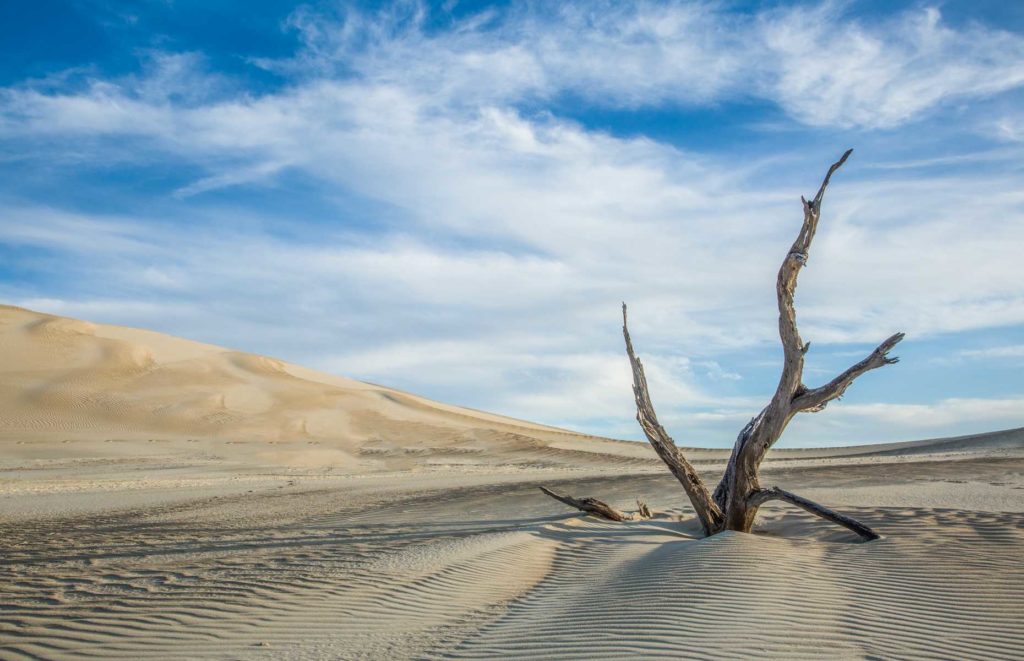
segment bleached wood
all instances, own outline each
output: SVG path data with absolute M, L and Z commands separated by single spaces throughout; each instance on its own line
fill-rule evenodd
M 586 497 L 588 498 L 577 499 L 570 496 L 559 494 L 541 485 L 540 490 L 549 496 L 581 511 L 604 519 L 618 522 L 630 520 L 630 516 L 597 499 Z
M 828 402 L 841 397 L 856 378 L 869 371 L 887 365 L 899 362 L 899 357 L 889 357 L 888 353 L 904 338 L 904 333 L 896 333 L 888 338 L 864 359 L 846 370 L 826 385 L 798 393 L 793 402 L 793 407 L 800 411 L 816 412 L 824 409 Z
M 722 517 L 721 510 L 712 498 L 710 493 L 695 469 L 679 450 L 670 436 L 658 421 L 649 392 L 643 365 L 635 353 L 628 328 L 627 306 L 623 302 L 622 307 L 624 340 L 633 375 L 633 389 L 637 410 L 636 418 L 652 447 L 683 487 L 700 521 L 706 535 L 712 534 L 720 528 Z
M 756 508 L 771 500 L 779 500 L 790 503 L 811 513 L 848 529 L 854 532 L 867 541 L 879 539 L 879 535 L 869 527 L 851 517 L 837 512 L 803 497 L 777 487 L 756 491 L 750 498 L 751 506 Z
M 810 391 L 802 382 L 805 356 L 810 345 L 802 340 L 797 323 L 795 304 L 795 295 L 799 274 L 808 261 L 812 242 L 818 228 L 824 195 L 833 175 L 848 159 L 853 150 L 847 150 L 828 170 L 814 198 L 810 201 L 802 198 L 803 222 L 798 235 L 780 265 L 776 283 L 780 340 L 783 350 L 783 367 L 775 393 L 767 405 L 739 434 L 722 480 L 714 492 L 715 501 L 725 514 L 724 529 L 750 532 L 759 506 L 752 495 L 760 491 L 759 469 L 768 451 L 779 439 L 792 417 L 798 412 L 821 410 L 828 402 L 842 395 L 853 380 L 872 369 L 896 362 L 897 358 L 889 358 L 888 353 L 903 337 L 902 333 L 894 334 L 866 358 L 850 368 L 824 386 Z
M 750 532 L 760 505 L 771 499 L 783 500 L 852 530 L 866 539 L 877 539 L 877 533 L 853 519 L 777 487 L 762 489 L 759 480 L 759 469 L 769 449 L 776 443 L 795 413 L 821 411 L 829 402 L 842 396 L 855 379 L 873 369 L 898 362 L 887 354 L 904 338 L 903 332 L 892 335 L 864 359 L 849 368 L 827 384 L 811 390 L 802 383 L 805 356 L 811 344 L 802 341 L 797 324 L 795 298 L 798 276 L 808 261 L 811 245 L 818 228 L 824 195 L 832 177 L 851 155 L 852 149 L 846 151 L 828 170 L 815 196 L 809 201 L 802 197 L 803 221 L 800 231 L 780 265 L 776 280 L 780 340 L 783 351 L 783 364 L 778 385 L 770 401 L 739 433 L 722 478 L 712 494 L 658 421 L 650 395 L 643 366 L 635 353 L 628 328 L 626 303 L 622 307 L 624 340 L 632 371 L 638 421 L 652 447 L 683 487 L 707 536 L 726 530 Z M 545 489 L 546 493 L 573 506 L 583 501 L 561 497 Z M 586 498 L 587 503 L 606 504 Z

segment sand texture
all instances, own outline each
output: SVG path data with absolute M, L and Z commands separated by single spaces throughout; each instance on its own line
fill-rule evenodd
M 457 407 L 261 357 L 133 329 L 104 326 L 0 306 L 0 659 L 409 659 L 478 658 L 611 659 L 663 657 L 701 659 L 1024 659 L 1024 430 L 899 444 L 772 452 L 762 474 L 765 485 L 777 484 L 854 515 L 884 535 L 872 543 L 777 502 L 763 508 L 755 534 L 727 533 L 700 540 L 682 490 L 645 445 L 597 438 Z M 611 524 L 576 514 L 539 492 L 541 483 L 578 496 L 594 495 L 628 511 L 643 497 L 656 513 L 652 520 Z M 701 449 L 688 454 L 712 480 L 719 475 L 727 452 Z

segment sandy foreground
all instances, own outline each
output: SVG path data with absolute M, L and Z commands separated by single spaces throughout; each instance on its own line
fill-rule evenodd
M 0 658 L 533 658 L 1024 659 L 1024 430 L 910 443 L 821 450 L 781 450 L 772 452 L 762 479 L 855 515 L 884 536 L 871 543 L 798 510 L 775 504 L 762 508 L 757 535 L 727 533 L 700 540 L 681 489 L 645 445 L 591 437 L 442 404 L 397 391 L 319 373 L 275 360 L 133 329 L 95 325 L 0 305 Z M 639 496 L 656 511 L 653 520 L 613 524 L 578 516 L 538 491 L 541 484 L 579 496 L 594 495 L 630 511 Z M 727 453 L 697 449 L 687 455 L 716 479 Z

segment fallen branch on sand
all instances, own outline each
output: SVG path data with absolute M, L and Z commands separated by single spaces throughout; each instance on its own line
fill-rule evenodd
M 561 495 L 541 485 L 540 490 L 549 496 L 581 511 L 604 519 L 618 522 L 621 521 L 631 520 L 630 516 L 610 506 L 602 501 L 592 498 L 586 498 L 578 499 L 568 496 Z

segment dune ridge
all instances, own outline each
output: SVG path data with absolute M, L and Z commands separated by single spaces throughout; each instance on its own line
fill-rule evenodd
M 407 465 L 417 455 L 472 455 L 482 435 L 489 451 L 500 438 L 508 442 L 508 450 L 529 454 L 533 449 L 552 457 L 561 449 L 568 453 L 580 450 L 573 444 L 586 438 L 585 451 L 647 459 L 641 445 L 586 436 L 552 427 L 431 401 L 415 395 L 320 372 L 278 360 L 137 329 L 96 324 L 0 305 L 0 442 L 10 439 L 25 445 L 33 441 L 72 440 L 76 442 L 102 441 L 223 442 L 275 444 L 275 460 L 362 470 Z M 126 446 L 114 444 L 99 449 L 114 455 Z

